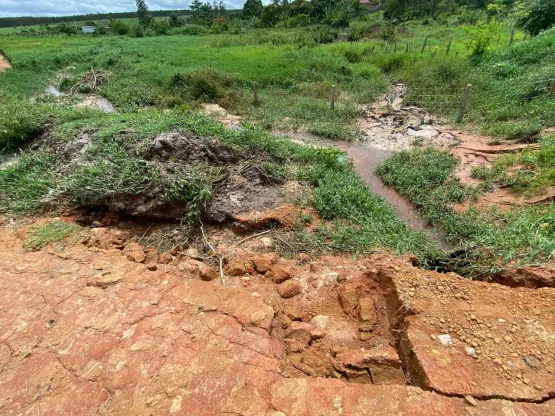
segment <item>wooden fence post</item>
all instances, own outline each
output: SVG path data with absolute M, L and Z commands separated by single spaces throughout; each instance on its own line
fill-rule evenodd
M 258 90 L 258 85 L 257 83 L 253 83 L 252 85 L 253 91 L 253 102 L 255 106 L 259 105 Z
M 463 119 L 470 96 L 470 92 L 471 90 L 472 84 L 467 84 L 466 88 L 465 89 L 462 103 L 461 108 L 456 121 L 457 123 L 461 123 Z
M 429 37 L 426 37 L 422 46 L 421 53 L 423 53 L 427 44 L 428 38 Z
M 330 106 L 331 110 L 334 110 L 335 96 L 336 86 L 334 85 L 332 85 L 331 90 L 331 99 Z
M 550 97 L 554 95 L 555 93 L 555 79 L 552 80 L 554 81 L 552 81 L 548 95 Z
M 409 44 L 407 41 L 406 46 L 406 53 L 410 52 L 409 51 Z
M 451 44 L 453 42 L 449 41 L 446 51 L 446 55 L 448 55 L 450 50 Z
M 514 40 L 514 37 L 515 31 L 513 28 L 511 31 L 510 38 L 509 47 L 511 46 Z

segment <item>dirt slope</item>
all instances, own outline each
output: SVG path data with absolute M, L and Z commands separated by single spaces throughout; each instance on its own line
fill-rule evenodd
M 188 256 L 163 254 L 130 242 L 125 231 L 103 228 L 88 229 L 64 247 L 53 246 L 33 253 L 23 250 L 26 229 L 4 225 L 0 231 L 1 302 L 0 329 L 0 414 L 81 415 L 95 414 L 268 415 L 472 415 L 491 414 L 552 415 L 555 411 L 553 396 L 555 290 L 515 288 L 467 281 L 455 275 L 444 275 L 416 270 L 409 261 L 382 254 L 356 260 L 344 257 L 281 259 L 274 254 L 253 252 L 255 238 L 247 248 L 237 249 L 225 267 L 226 287 L 221 286 L 218 270 Z M 466 346 L 480 340 L 475 350 L 478 358 L 465 353 Z M 208 235 L 213 244 L 222 234 L 217 231 Z M 444 333 L 451 335 L 451 344 L 444 342 Z M 494 334 L 490 350 L 488 332 Z

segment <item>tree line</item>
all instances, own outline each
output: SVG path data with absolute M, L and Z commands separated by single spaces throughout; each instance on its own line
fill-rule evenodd
M 109 20 L 113 20 L 137 17 L 137 12 L 123 12 L 121 13 L 103 13 L 76 15 L 70 16 L 46 17 L 36 17 L 32 16 L 16 17 L 0 17 L 0 28 L 38 25 L 36 26 L 64 23 L 71 23 L 75 21 Z M 151 13 L 153 17 L 165 17 L 174 14 L 178 16 L 185 16 L 191 13 L 190 10 L 162 10 L 158 11 L 152 11 Z

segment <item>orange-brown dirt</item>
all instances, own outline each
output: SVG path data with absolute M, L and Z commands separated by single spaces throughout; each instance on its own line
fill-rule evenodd
M 0 291 L 2 310 L 0 317 L 0 413 L 4 415 L 174 414 L 189 415 L 469 415 L 500 414 L 523 415 L 555 415 L 555 343 L 555 289 L 514 288 L 465 280 L 455 275 L 422 271 L 412 266 L 410 258 L 400 258 L 384 253 L 356 259 L 336 256 L 313 257 L 303 253 L 289 260 L 267 251 L 272 244 L 260 243 L 267 235 L 246 239 L 238 235 L 232 244 L 226 238 L 232 231 L 206 228 L 206 242 L 214 251 L 209 253 L 191 248 L 163 254 L 132 241 L 130 232 L 114 227 L 84 228 L 78 237 L 33 252 L 23 249 L 28 225 L 6 222 L 0 229 Z M 223 256 L 223 280 L 217 263 L 209 260 Z
M 6 58 L 4 58 L 0 53 L 0 72 L 2 72 L 13 67 L 11 65 Z

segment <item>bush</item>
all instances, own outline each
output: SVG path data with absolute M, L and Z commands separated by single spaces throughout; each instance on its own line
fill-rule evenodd
M 209 29 L 204 26 L 196 24 L 185 24 L 173 33 L 184 35 L 202 35 L 209 34 Z
M 227 89 L 234 85 L 235 81 L 234 79 L 211 68 L 207 68 L 201 70 L 193 71 L 186 74 L 175 74 L 171 80 L 171 86 L 178 89 L 182 89 L 186 96 L 191 99 L 196 101 L 215 102 L 219 99 L 223 98 L 228 93 Z
M 3 97 L 0 92 L 0 100 L 2 104 L 0 107 L 0 119 L 2 122 L 0 125 L 0 154 L 14 149 L 38 134 L 42 131 L 47 115 L 41 107 L 37 105 L 33 105 L 26 101 L 13 98 Z
M 109 26 L 112 33 L 118 35 L 126 35 L 129 31 L 130 30 L 129 26 L 124 23 L 123 21 L 119 20 L 112 20 Z
M 551 0 L 535 0 L 527 5 L 525 13 L 518 20 L 518 25 L 525 31 L 533 36 L 555 25 L 555 1 Z

